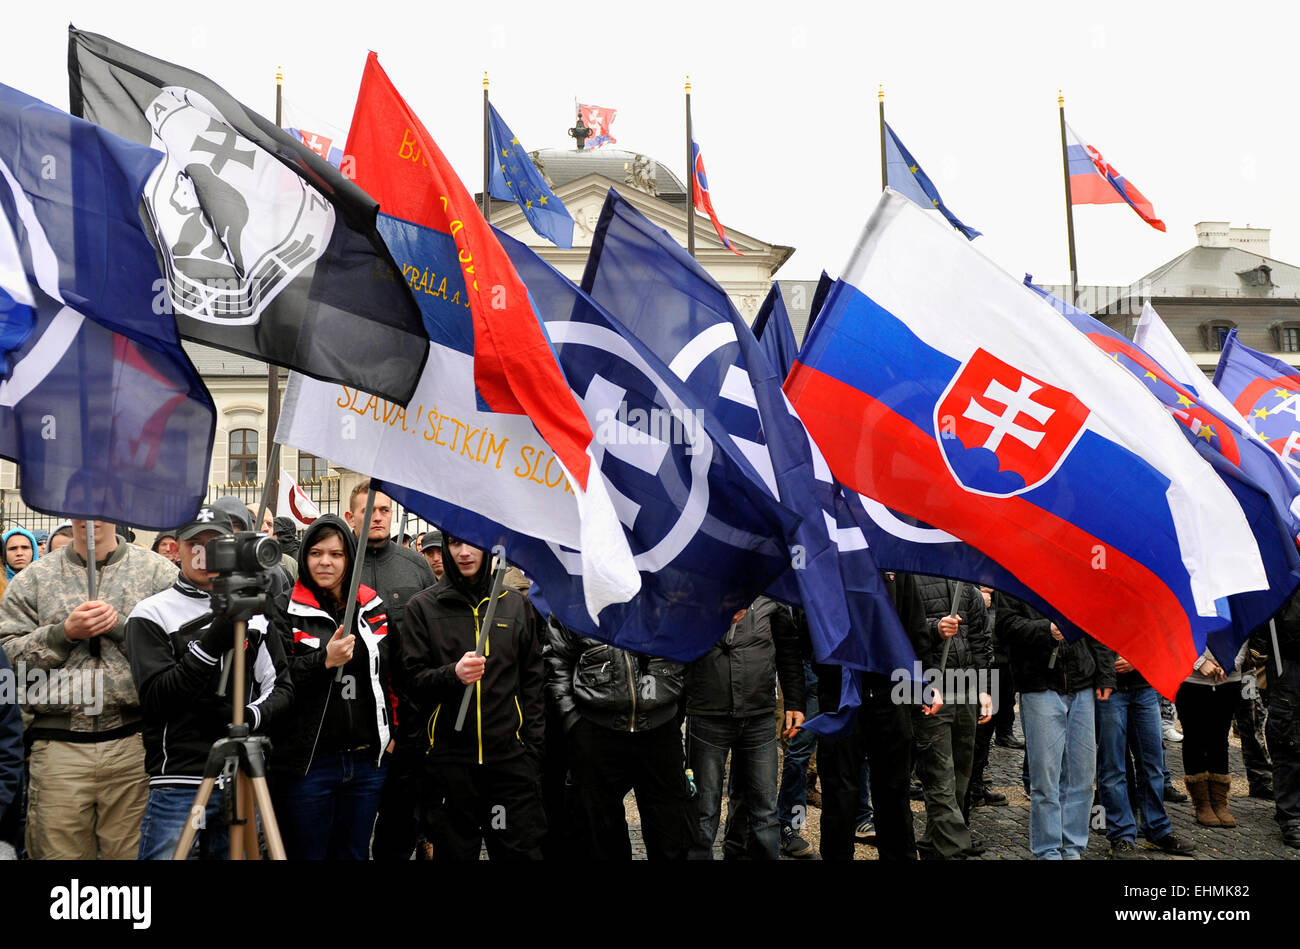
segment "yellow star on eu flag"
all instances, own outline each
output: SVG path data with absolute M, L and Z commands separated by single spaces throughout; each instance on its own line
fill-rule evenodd
M 1197 434 L 1197 438 L 1204 438 L 1208 440 L 1214 436 L 1214 432 L 1211 426 L 1203 424 Z
M 525 208 L 530 209 L 532 208 L 532 200 L 528 198 L 525 202 Z
M 914 164 L 909 167 L 909 171 L 913 174 L 916 174 L 919 170 L 919 166 Z
M 1281 388 L 1276 388 L 1275 393 L 1277 398 L 1286 398 L 1288 394 L 1288 390 Z
M 503 157 L 508 157 L 509 155 L 509 150 L 502 147 L 501 152 L 501 153 Z
M 1185 395 L 1178 395 L 1177 401 L 1180 406 L 1189 407 L 1192 405 L 1192 399 Z
M 506 172 L 506 167 L 504 164 L 500 164 L 499 167 L 501 172 L 504 173 Z
M 1254 410 L 1253 417 L 1258 418 L 1267 418 L 1269 414 L 1267 408 L 1261 408 Z
M 1149 378 L 1156 381 L 1158 377 L 1152 372 L 1148 370 L 1144 374 L 1144 378 Z
M 544 206 L 546 205 L 548 198 L 544 195 L 539 197 L 538 201 L 539 205 Z
M 514 145 L 518 145 L 519 141 L 516 137 L 512 137 L 511 141 L 510 139 L 510 144 Z
M 512 182 L 508 181 L 507 180 L 506 185 L 508 189 L 512 189 Z

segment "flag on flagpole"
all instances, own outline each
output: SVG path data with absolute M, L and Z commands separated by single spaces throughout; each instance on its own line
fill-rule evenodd
M 598 106 L 579 103 L 578 108 L 581 120 L 591 131 L 585 147 L 595 149 L 607 144 L 617 144 L 617 139 L 612 137 L 612 125 L 618 110 Z
M 285 97 L 282 102 L 282 120 L 284 130 L 297 139 L 336 169 L 341 167 L 347 135 L 346 131 L 324 119 L 312 114 Z
M 1142 384 L 977 251 L 919 212 L 914 204 L 888 188 L 870 219 L 840 282 L 833 289 L 785 388 L 839 480 L 854 490 L 978 547 L 1087 632 L 1126 656 L 1162 694 L 1171 695 L 1203 649 L 1223 597 L 1268 588 L 1268 577 L 1250 526 L 1230 490 L 1187 441 L 1179 424 Z
M 1300 379 L 1300 371 L 1284 361 L 1255 350 L 1241 343 L 1234 328 L 1229 332 L 1221 350 L 1213 382 L 1255 433 L 1279 455 L 1294 472 L 1300 474 Z
M 489 104 L 490 116 L 490 144 L 492 156 L 492 171 L 489 188 L 492 197 L 516 202 L 535 231 L 559 247 L 567 249 L 572 248 L 573 220 L 562 201 L 555 195 L 517 138 L 506 125 L 495 108 Z
M 413 392 L 428 350 L 419 311 L 375 228 L 376 202 L 302 142 L 242 105 L 208 78 L 96 35 L 69 29 L 69 67 L 72 111 L 134 142 L 157 149 L 165 155 L 144 189 L 150 235 L 162 258 L 164 277 L 153 291 L 171 305 L 181 336 L 405 403 Z
M 278 503 L 276 510 L 282 515 L 292 518 L 299 530 L 305 528 L 322 515 L 319 508 L 286 470 L 282 469 L 279 482 Z
M 885 124 L 885 144 L 887 185 L 923 208 L 938 210 L 950 224 L 970 240 L 982 235 L 978 231 L 966 225 L 955 216 L 944 203 L 932 181 L 901 142 L 890 126 Z
M 1106 161 L 1098 150 L 1084 140 L 1066 123 L 1067 163 L 1071 204 L 1089 204 L 1126 203 L 1149 225 L 1163 233 L 1166 229 L 1165 224 L 1156 218 L 1151 202 L 1128 180 Z
M 210 396 L 180 345 L 174 320 L 153 310 L 154 282 L 162 276 L 140 216 L 141 194 L 161 156 L 8 87 L 0 86 L 0 437 L 0 454 L 17 462 L 22 470 L 21 494 L 27 506 L 51 515 L 106 519 L 153 529 L 172 527 L 192 516 L 205 494 L 216 413 Z
M 735 248 L 727 237 L 713 206 L 706 173 L 699 144 L 693 139 L 691 143 L 692 163 L 692 173 L 694 177 L 694 203 L 695 209 L 708 215 L 722 244 L 736 255 L 743 256 L 743 254 Z

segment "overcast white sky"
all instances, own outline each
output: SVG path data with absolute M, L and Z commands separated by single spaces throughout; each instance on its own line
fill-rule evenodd
M 693 109 L 716 207 L 725 225 L 798 250 L 777 277 L 812 278 L 824 267 L 837 274 L 880 189 L 876 86 L 885 84 L 888 121 L 935 182 L 953 213 L 984 233 L 976 245 L 1017 277 L 1027 270 L 1042 282 L 1065 282 L 1068 273 L 1056 89 L 1064 89 L 1069 123 L 1145 193 L 1169 230 L 1159 234 L 1122 204 L 1074 209 L 1081 283 L 1127 284 L 1194 244 L 1193 223 L 1213 219 L 1273 228 L 1272 256 L 1300 265 L 1300 191 L 1297 187 L 1296 57 L 1300 9 L 1293 3 L 1130 2 L 1121 5 L 988 2 L 880 4 L 801 2 L 690 3 L 469 2 L 249 3 L 46 2 L 7 6 L 0 81 L 66 109 L 66 29 L 69 22 L 206 74 L 250 107 L 273 117 L 275 69 L 284 68 L 286 99 L 345 128 L 349 123 L 366 51 L 372 49 L 473 191 L 481 186 L 481 77 L 489 70 L 494 104 L 527 148 L 569 147 L 574 98 L 620 110 L 613 130 L 620 146 L 647 153 L 684 175 L 683 82 L 689 72 L 694 86 Z

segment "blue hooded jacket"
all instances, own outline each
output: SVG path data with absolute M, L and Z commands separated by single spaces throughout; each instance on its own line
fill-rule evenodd
M 31 544 L 33 553 L 32 562 L 39 558 L 39 547 L 33 533 L 21 527 L 17 527 L 4 532 L 0 537 L 0 550 L 4 549 L 11 537 L 16 534 L 25 535 Z M 6 581 L 12 581 L 17 572 L 9 564 L 6 555 L 4 559 L 5 575 Z

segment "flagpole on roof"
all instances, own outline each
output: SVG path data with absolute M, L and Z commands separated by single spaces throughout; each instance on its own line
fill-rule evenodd
M 254 530 L 260 530 L 262 517 L 268 508 L 273 516 L 277 513 L 278 495 L 279 447 L 274 441 L 279 412 L 279 366 L 268 362 L 267 397 L 267 459 L 264 477 L 266 481 L 258 514 L 258 523 L 252 526 Z M 283 72 L 281 67 L 277 67 L 276 78 L 275 123 L 277 128 L 283 128 L 282 102 Z
M 1062 92 L 1058 89 L 1058 101 L 1065 190 L 1065 200 L 1069 257 L 1070 303 L 1077 306 L 1077 273 L 1072 212 L 1072 207 L 1066 125 L 1064 117 L 1064 100 Z
M 881 186 L 883 191 L 888 184 L 886 149 L 885 113 L 883 83 L 878 88 L 879 129 L 880 141 Z
M 483 80 L 483 195 L 482 208 L 485 221 L 490 221 L 490 200 L 489 189 L 491 174 L 490 114 L 489 95 L 489 77 L 485 70 Z
M 695 179 L 693 149 L 693 134 L 691 114 L 691 84 L 688 74 L 685 85 L 686 128 L 687 190 L 687 250 L 691 257 L 695 258 Z

